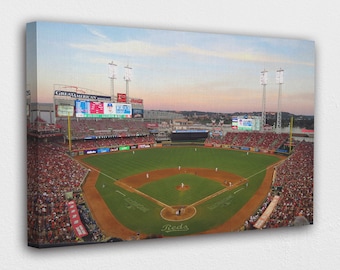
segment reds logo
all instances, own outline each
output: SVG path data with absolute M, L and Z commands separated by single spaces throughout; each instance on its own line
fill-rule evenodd
M 183 231 L 187 231 L 189 230 L 188 226 L 183 224 L 177 225 L 166 224 L 162 227 L 161 231 L 163 231 L 167 233 L 172 232 Z

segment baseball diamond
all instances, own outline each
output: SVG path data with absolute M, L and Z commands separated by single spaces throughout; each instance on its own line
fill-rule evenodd
M 80 156 L 76 158 L 90 169 L 90 173 L 83 186 L 84 196 L 96 220 L 106 235 L 127 240 L 133 239 L 138 232 L 140 238 L 145 238 L 151 235 L 164 237 L 219 232 L 229 232 L 239 229 L 243 224 L 244 220 L 252 214 L 259 206 L 269 191 L 275 163 L 280 162 L 281 156 L 258 154 L 247 155 L 242 151 L 199 147 L 197 152 L 197 147 L 175 147 L 173 148 L 157 148 L 135 151 L 127 151 L 122 153 L 104 154 L 92 156 Z

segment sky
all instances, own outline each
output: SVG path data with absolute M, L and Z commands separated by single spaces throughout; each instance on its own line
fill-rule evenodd
M 278 110 L 278 94 L 280 86 L 275 79 L 277 69 L 284 69 L 283 76 L 281 110 L 295 114 L 314 115 L 315 69 L 315 41 L 274 37 L 246 36 L 224 33 L 210 33 L 95 25 L 58 23 L 52 22 L 39 22 L 27 26 L 26 34 L 28 52 L 26 56 L 26 87 L 32 92 L 32 102 L 53 103 L 53 95 L 56 85 L 74 86 L 96 95 L 111 95 L 111 81 L 108 71 L 109 63 L 113 62 L 115 66 L 114 93 L 126 93 L 125 66 L 131 67 L 131 81 L 129 81 L 129 97 L 143 99 L 145 110 L 191 110 L 224 113 L 262 111 L 263 85 L 259 82 L 262 70 L 267 70 L 268 80 L 266 87 L 266 111 L 274 112 Z M 31 51 L 36 43 L 36 55 Z

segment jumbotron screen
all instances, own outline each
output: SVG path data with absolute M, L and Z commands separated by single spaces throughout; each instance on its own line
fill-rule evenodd
M 132 108 L 131 104 L 118 103 L 91 101 L 84 101 L 76 100 L 75 103 L 76 113 L 76 117 L 95 118 L 132 118 Z
M 242 130 L 249 131 L 253 130 L 253 119 L 238 119 L 238 130 Z
M 250 117 L 246 116 L 233 116 L 232 119 L 232 129 L 236 130 L 245 131 L 256 131 L 260 130 L 260 117 L 254 116 Z

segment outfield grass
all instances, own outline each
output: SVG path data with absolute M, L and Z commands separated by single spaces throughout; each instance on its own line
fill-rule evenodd
M 264 179 L 266 167 L 278 161 L 278 157 L 252 153 L 247 156 L 245 152 L 211 148 L 202 148 L 188 147 L 175 147 L 173 148 L 157 148 L 135 151 L 134 155 L 132 151 L 98 155 L 86 157 L 83 161 L 100 169 L 102 173 L 99 177 L 96 186 L 112 213 L 127 227 L 133 230 L 148 234 L 161 234 L 167 236 L 175 236 L 193 234 L 210 229 L 223 223 L 231 217 L 249 200 L 259 187 Z M 185 167 L 194 167 L 223 170 L 249 179 L 249 186 L 245 188 L 241 186 L 239 192 L 229 191 L 224 193 L 197 206 L 197 214 L 189 220 L 181 222 L 166 221 L 159 216 L 162 207 L 139 195 L 123 189 L 114 184 L 115 180 L 143 172 L 167 168 L 177 168 L 178 166 Z M 174 205 L 191 204 L 223 188 L 221 184 L 211 180 L 193 175 L 179 174 L 181 175 L 168 177 L 158 181 L 149 183 L 138 189 L 144 193 L 168 205 Z M 190 190 L 178 192 L 175 187 L 183 182 L 190 185 Z M 168 232 L 164 229 L 167 225 L 176 226 L 181 225 L 183 230 Z
M 131 151 L 112 153 L 114 154 L 106 154 L 90 156 L 84 159 L 84 161 L 101 169 L 102 172 L 111 176 L 116 179 L 118 179 L 142 172 L 166 168 L 189 167 L 209 168 L 210 169 L 218 168 L 244 177 L 248 177 L 269 165 L 278 160 L 278 158 L 271 156 L 252 153 L 247 156 L 245 152 L 239 151 L 231 151 L 222 149 L 210 148 L 197 148 L 197 152 L 191 147 L 174 147 L 172 148 L 151 148 L 151 149 L 135 151 L 135 154 Z

